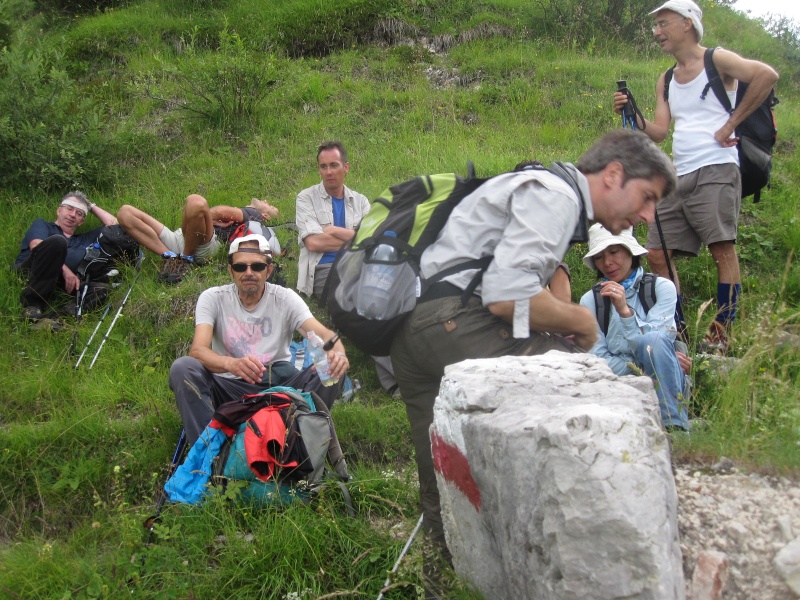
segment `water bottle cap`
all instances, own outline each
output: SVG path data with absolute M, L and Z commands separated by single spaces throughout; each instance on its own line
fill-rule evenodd
M 384 234 L 384 236 L 389 237 L 397 237 L 397 233 L 393 231 L 389 230 L 387 230 Z

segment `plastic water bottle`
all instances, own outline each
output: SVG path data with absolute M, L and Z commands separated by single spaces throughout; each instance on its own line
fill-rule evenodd
M 326 352 L 323 349 L 324 341 L 313 331 L 308 331 L 308 349 L 312 357 L 318 375 L 323 386 L 332 386 L 338 382 L 338 378 L 330 376 L 329 369 L 329 365 Z
M 396 263 L 399 259 L 399 251 L 390 244 L 383 243 L 377 245 L 371 250 L 360 277 L 358 293 L 356 303 L 356 309 L 359 315 L 369 319 L 380 320 L 385 318 L 390 306 L 392 286 L 402 266 Z M 386 231 L 384 235 L 388 237 L 396 237 L 396 233 L 392 231 Z

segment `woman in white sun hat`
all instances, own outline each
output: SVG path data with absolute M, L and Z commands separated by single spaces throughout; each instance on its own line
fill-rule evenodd
M 615 236 L 598 223 L 589 229 L 589 249 L 583 260 L 587 267 L 597 271 L 602 280 L 582 296 L 580 303 L 598 316 L 599 336 L 597 343 L 590 349 L 591 353 L 606 360 L 613 372 L 619 375 L 634 374 L 628 363 L 634 364 L 653 379 L 660 406 L 662 421 L 665 428 L 688 430 L 689 426 L 685 404 L 687 400 L 686 379 L 691 367 L 691 359 L 675 349 L 676 331 L 674 316 L 677 296 L 674 284 L 666 278 L 656 277 L 654 286 L 644 286 L 645 271 L 640 265 L 640 257 L 648 252 L 639 244 L 629 228 Z M 645 290 L 650 297 L 645 297 Z

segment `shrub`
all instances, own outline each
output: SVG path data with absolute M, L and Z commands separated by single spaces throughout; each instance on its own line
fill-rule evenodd
M 573 44 L 585 44 L 615 36 L 640 49 L 648 47 L 652 40 L 649 15 L 653 2 L 645 0 L 540 0 L 545 15 L 550 17 L 540 21 L 548 34 L 558 39 L 565 40 Z
M 0 50 L 0 145 L 3 149 L 0 159 L 0 182 L 6 185 L 25 185 L 49 190 L 82 187 L 101 187 L 109 178 L 109 155 L 104 114 L 92 99 L 84 94 L 62 68 L 62 51 L 37 45 L 24 51 L 19 46 Z
M 252 129 L 256 123 L 259 104 L 277 81 L 275 59 L 272 55 L 265 55 L 254 51 L 247 46 L 239 35 L 230 31 L 226 25 L 219 34 L 219 44 L 217 50 L 205 50 L 198 44 L 197 29 L 182 41 L 185 47 L 185 54 L 176 61 L 161 61 L 162 75 L 159 81 L 146 89 L 146 94 L 166 107 L 204 120 L 226 132 L 237 134 Z

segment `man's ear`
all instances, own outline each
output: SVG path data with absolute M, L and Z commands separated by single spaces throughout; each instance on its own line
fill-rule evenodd
M 618 187 L 622 187 L 624 178 L 624 169 L 622 164 L 617 161 L 612 161 L 606 165 L 603 171 L 603 183 L 610 189 Z

